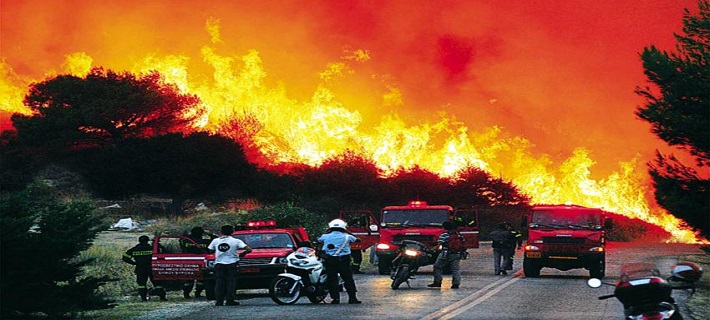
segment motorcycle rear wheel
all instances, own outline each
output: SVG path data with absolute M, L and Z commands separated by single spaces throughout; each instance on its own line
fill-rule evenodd
M 280 305 L 288 305 L 296 303 L 300 298 L 302 289 L 302 285 L 295 280 L 289 277 L 276 277 L 272 282 L 269 288 L 269 294 L 272 300 Z
M 410 274 L 410 270 L 409 265 L 401 265 L 397 270 L 391 285 L 391 288 L 394 290 L 398 289 L 400 285 L 404 282 L 408 280 Z

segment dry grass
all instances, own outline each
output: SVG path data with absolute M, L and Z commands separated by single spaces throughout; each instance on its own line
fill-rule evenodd
M 703 276 L 697 285 L 696 293 L 688 298 L 687 303 L 690 312 L 690 316 L 692 319 L 701 320 L 710 319 L 710 299 L 710 254 L 706 254 L 702 255 L 694 255 L 684 256 L 683 260 L 697 263 L 702 266 L 702 267 L 705 272 Z

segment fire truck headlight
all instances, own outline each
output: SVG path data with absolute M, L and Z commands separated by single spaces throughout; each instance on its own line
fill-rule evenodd
M 414 256 L 418 255 L 418 251 L 409 249 L 405 250 L 405 252 L 406 255 L 414 257 Z
M 524 251 L 539 251 L 540 249 L 539 247 L 532 245 L 526 245 L 524 249 L 526 250 Z
M 215 266 L 215 260 L 207 260 L 205 264 L 207 268 L 214 268 Z
M 279 259 L 278 257 L 276 263 L 281 264 L 286 264 L 287 262 L 287 258 L 285 257 L 280 257 Z
M 604 248 L 602 247 L 593 247 L 588 250 L 591 252 L 604 252 Z
M 379 250 L 389 250 L 390 248 L 390 246 L 388 244 L 384 243 L 379 243 L 378 245 L 377 243 L 376 249 Z

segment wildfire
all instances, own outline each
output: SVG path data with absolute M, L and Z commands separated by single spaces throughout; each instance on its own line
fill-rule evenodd
M 638 171 L 639 158 L 619 163 L 618 168 L 604 178 L 594 178 L 591 170 L 595 163 L 588 149 L 579 147 L 557 167 L 549 155 L 535 155 L 533 143 L 525 138 L 509 134 L 501 127 L 495 126 L 474 131 L 453 115 L 441 112 L 424 120 L 410 120 L 394 111 L 404 104 L 403 91 L 388 79 L 379 78 L 385 89 L 380 93 L 381 107 L 387 110 L 378 118 L 364 111 L 352 110 L 359 104 L 339 94 L 336 83 L 344 81 L 357 72 L 357 66 L 369 62 L 372 52 L 362 49 L 347 49 L 340 60 L 330 63 L 318 75 L 319 83 L 305 99 L 297 99 L 288 93 L 284 83 L 270 83 L 258 51 L 252 50 L 241 56 L 220 54 L 219 20 L 210 19 L 205 27 L 212 41 L 200 49 L 202 62 L 211 67 L 212 74 L 200 74 L 190 69 L 191 57 L 180 55 L 148 55 L 128 70 L 135 73 L 157 70 L 184 92 L 198 95 L 206 112 L 194 125 L 201 130 L 234 135 L 232 123 L 249 123 L 244 119 L 254 119 L 247 131 L 250 140 L 273 165 L 286 162 L 301 163 L 317 166 L 328 158 L 352 149 L 372 158 L 386 174 L 402 167 L 419 166 L 443 176 L 450 176 L 470 164 L 511 181 L 532 198 L 533 203 L 572 203 L 598 208 L 654 223 L 672 234 L 671 242 L 705 242 L 678 219 L 658 208 L 651 208 L 647 174 Z M 31 80 L 17 77 L 3 61 L 0 65 L 0 111 L 30 113 L 21 101 Z M 82 76 L 86 75 L 94 63 L 89 54 L 77 52 L 66 57 L 60 72 Z

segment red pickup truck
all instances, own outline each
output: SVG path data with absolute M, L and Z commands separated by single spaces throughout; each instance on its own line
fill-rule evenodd
M 299 247 L 300 244 L 306 241 L 310 241 L 306 231 L 303 227 L 287 228 L 277 227 L 274 221 L 257 221 L 248 223 L 244 226 L 236 226 L 235 231 L 232 236 L 240 239 L 255 250 L 239 260 L 240 270 L 237 283 L 238 289 L 244 289 L 267 288 L 273 278 L 285 269 L 285 257 Z M 155 280 L 167 281 L 172 280 L 204 280 L 207 299 L 214 299 L 214 253 L 197 254 L 184 252 L 185 243 L 195 242 L 187 236 L 156 236 L 153 244 L 152 271 Z

